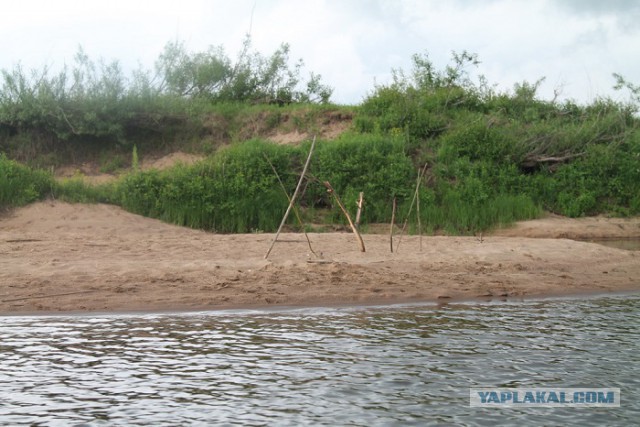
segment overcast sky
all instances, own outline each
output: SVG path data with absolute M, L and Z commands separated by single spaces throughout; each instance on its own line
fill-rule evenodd
M 358 105 L 374 86 L 374 82 L 389 82 L 391 68 L 411 69 L 411 54 L 427 52 L 438 69 L 450 63 L 451 51 L 476 53 L 482 63 L 477 70 L 502 90 L 510 90 L 516 82 L 546 79 L 539 92 L 543 98 L 552 99 L 554 90 L 561 90 L 561 97 L 587 104 L 600 95 L 626 100 L 627 94 L 613 92 L 613 71 L 640 85 L 640 0 L 208 0 L 102 0 L 20 0 L 3 2 L 0 29 L 0 68 L 9 69 L 19 62 L 26 68 L 56 67 L 71 63 L 79 45 L 93 58 L 118 59 L 126 70 L 136 68 L 138 63 L 150 69 L 168 40 L 183 40 L 191 51 L 205 50 L 210 45 L 221 46 L 234 59 L 245 35 L 250 32 L 256 49 L 268 56 L 283 42 L 290 43 L 292 59 L 303 58 L 306 72 L 313 71 L 322 75 L 323 81 L 334 88 L 333 102 Z

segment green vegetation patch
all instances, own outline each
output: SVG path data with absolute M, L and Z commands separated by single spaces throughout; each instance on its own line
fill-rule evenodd
M 54 180 L 50 173 L 42 170 L 34 170 L 15 161 L 7 159 L 6 155 L 0 152 L 0 210 L 4 210 L 11 207 L 22 206 L 43 198 L 50 194 L 54 184 Z
M 300 78 L 300 63 L 289 66 L 287 44 L 268 57 L 250 52 L 248 41 L 235 64 L 218 47 L 197 53 L 187 52 L 181 43 L 169 43 L 157 63 L 158 80 L 143 71 L 126 80 L 117 63 L 96 64 L 79 51 L 74 70 L 51 75 L 45 70 L 30 77 L 18 67 L 10 72 L 3 70 L 0 94 L 0 150 L 26 162 L 51 153 L 66 153 L 73 157 L 87 147 L 94 147 L 104 172 L 122 171 L 132 165 L 131 171 L 110 185 L 91 186 L 76 178 L 54 184 L 51 174 L 16 163 L 5 155 L 0 156 L 0 208 L 25 204 L 51 194 L 69 201 L 117 203 L 130 211 L 182 225 L 220 232 L 275 231 L 295 187 L 310 147 L 310 141 L 297 146 L 273 144 L 259 139 L 282 131 L 313 135 L 337 117 L 353 119 L 353 128 L 333 141 L 319 141 L 298 202 L 305 222 L 346 222 L 323 184 L 328 180 L 351 212 L 361 191 L 365 196 L 362 224 L 390 221 L 395 198 L 400 221 L 407 219 L 411 230 L 417 231 L 418 215 L 423 231 L 468 234 L 540 216 L 545 210 L 572 217 L 601 214 L 632 215 L 640 214 L 640 88 L 615 75 L 617 88 L 631 92 L 631 102 L 597 99 L 589 105 L 541 100 L 535 95 L 542 81 L 517 83 L 512 91 L 498 92 L 481 76 L 473 76 L 478 57 L 467 52 L 453 53 L 452 64 L 438 70 L 426 55 L 414 55 L 412 71 L 394 70 L 392 83 L 377 86 L 359 107 L 338 107 L 328 104 L 330 92 L 313 73 L 306 83 Z M 143 153 L 189 148 L 210 155 L 206 160 L 190 166 L 180 165 L 164 171 L 138 169 L 138 149 Z

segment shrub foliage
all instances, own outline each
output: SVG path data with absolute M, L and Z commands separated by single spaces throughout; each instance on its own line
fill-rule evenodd
M 66 66 L 56 73 L 47 68 L 26 71 L 19 64 L 11 70 L 2 70 L 0 84 L 0 149 L 16 154 L 24 160 L 31 160 L 32 151 L 56 151 L 92 144 L 107 148 L 116 145 L 131 147 L 136 143 L 172 141 L 191 138 L 205 131 L 203 123 L 220 104 L 240 103 L 246 106 L 256 104 L 328 103 L 333 89 L 322 83 L 320 75 L 312 73 L 307 80 L 301 76 L 303 63 L 299 61 L 290 65 L 289 46 L 285 43 L 269 57 L 252 51 L 251 40 L 247 38 L 237 59 L 233 62 L 220 47 L 212 47 L 203 52 L 190 53 L 182 42 L 169 42 L 156 62 L 155 71 L 140 69 L 126 76 L 118 62 L 93 61 L 80 47 L 70 68 Z

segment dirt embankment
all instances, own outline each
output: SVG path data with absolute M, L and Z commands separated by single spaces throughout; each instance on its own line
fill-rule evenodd
M 276 144 L 289 145 L 296 145 L 311 139 L 315 136 L 324 140 L 334 140 L 351 128 L 353 115 L 347 112 L 329 111 L 315 119 L 317 123 L 301 128 L 306 130 L 299 130 L 294 123 L 297 116 L 293 115 L 287 115 L 281 119 L 282 123 L 273 129 L 267 126 L 268 118 L 264 115 L 258 115 L 252 120 L 245 124 L 242 135 L 246 140 L 257 137 L 264 138 Z M 54 172 L 57 179 L 79 178 L 90 184 L 103 184 L 115 180 L 120 174 L 128 172 L 131 168 L 123 167 L 112 172 L 104 172 L 105 169 L 98 158 L 81 162 L 67 164 L 55 168 Z M 180 150 L 169 153 L 160 151 L 148 153 L 140 156 L 140 169 L 145 170 L 153 169 L 162 170 L 170 168 L 177 164 L 190 165 L 205 158 L 204 154 L 186 153 Z M 227 133 L 221 130 L 219 135 L 214 131 L 211 137 L 216 138 L 217 144 L 224 145 L 230 142 L 227 136 L 219 136 Z M 220 126 L 220 118 L 212 119 L 212 126 Z M 113 156 L 123 156 L 113 152 Z
M 72 164 L 60 167 L 55 170 L 55 178 L 60 179 L 79 178 L 86 182 L 93 185 L 106 183 L 118 179 L 119 173 L 107 173 L 101 172 L 100 164 L 96 161 L 88 161 L 80 164 Z M 178 164 L 190 165 L 205 158 L 201 155 L 178 152 L 174 152 L 166 155 L 151 155 L 142 159 L 140 166 L 142 170 L 156 169 L 161 170 L 167 169 Z
M 367 252 L 361 253 L 353 236 L 347 233 L 311 234 L 312 247 L 318 256 L 311 252 L 303 235 L 293 234 L 281 235 L 267 261 L 264 256 L 273 238 L 273 234 L 220 235 L 178 227 L 128 213 L 112 205 L 74 205 L 56 202 L 43 202 L 13 211 L 0 219 L 0 313 L 71 311 L 190 310 L 273 305 L 306 305 L 384 303 L 414 301 L 447 301 L 472 298 L 508 298 L 640 290 L 640 253 L 565 239 L 533 238 L 527 236 L 559 236 L 570 231 L 580 238 L 579 230 L 590 230 L 590 236 L 606 237 L 615 229 L 624 229 L 625 237 L 640 236 L 640 221 L 600 219 L 574 220 L 555 218 L 527 222 L 480 239 L 472 237 L 423 237 L 411 236 L 395 242 L 397 252 L 390 254 L 388 237 L 383 235 L 364 235 Z

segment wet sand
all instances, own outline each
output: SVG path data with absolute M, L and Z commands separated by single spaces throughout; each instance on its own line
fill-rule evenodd
M 309 248 L 303 234 L 282 234 L 267 261 L 263 258 L 273 239 L 273 234 L 220 235 L 171 225 L 125 212 L 117 207 L 106 205 L 75 205 L 51 201 L 33 204 L 0 216 L 0 314 L 51 312 L 198 310 L 276 306 L 305 306 L 435 301 L 444 302 L 476 298 L 493 299 L 590 294 L 640 290 L 640 253 L 569 239 L 640 238 L 640 219 L 587 218 L 575 220 L 554 216 L 524 223 L 481 237 L 424 237 L 410 236 L 395 240 L 396 253 L 390 253 L 388 235 L 363 235 L 367 251 L 362 254 L 353 235 L 348 233 L 310 234 L 314 255 Z

